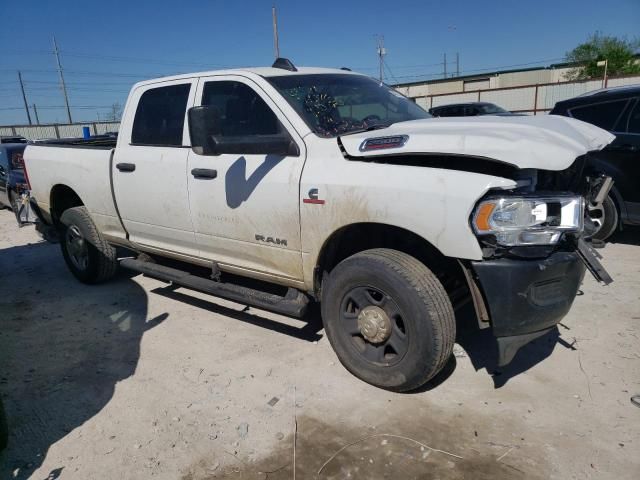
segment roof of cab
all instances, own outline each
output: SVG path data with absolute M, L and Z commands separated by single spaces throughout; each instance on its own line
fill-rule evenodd
M 245 68 L 241 68 L 218 70 L 198 72 L 155 78 L 141 81 L 136 83 L 133 88 L 150 84 L 177 80 L 218 75 L 237 75 L 250 74 L 267 77 L 291 76 L 309 74 L 334 74 L 357 75 L 362 75 L 362 74 L 343 69 L 331 68 L 309 67 L 297 67 L 297 71 L 290 71 L 282 68 L 264 67 L 249 67 Z

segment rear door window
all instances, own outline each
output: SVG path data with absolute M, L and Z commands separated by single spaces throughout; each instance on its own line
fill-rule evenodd
M 613 129 L 624 110 L 628 99 L 614 101 L 604 102 L 572 108 L 569 112 L 572 117 L 586 122 L 610 131 Z
M 181 146 L 182 144 L 185 116 L 191 83 L 149 89 L 142 94 L 138 103 L 132 129 L 131 143 L 139 145 L 166 146 Z

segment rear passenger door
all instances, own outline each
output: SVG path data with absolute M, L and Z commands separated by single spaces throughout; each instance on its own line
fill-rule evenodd
M 216 135 L 223 137 L 255 137 L 285 133 L 298 145 L 299 155 L 282 156 L 263 154 L 225 154 L 206 156 L 189 151 L 188 176 L 191 212 L 197 241 L 200 249 L 200 256 L 218 262 L 228 270 L 268 280 L 302 281 L 302 258 L 300 236 L 299 197 L 299 183 L 306 152 L 304 143 L 274 102 L 256 83 L 244 77 L 225 75 L 200 79 L 195 104 L 216 106 L 220 116 L 220 127 Z M 197 171 L 215 171 L 215 178 L 196 176 Z
M 196 81 L 191 78 L 156 84 L 143 85 L 132 92 L 128 105 L 135 111 L 126 111 L 112 163 L 113 186 L 118 210 L 131 241 L 163 251 L 177 252 L 193 256 L 199 255 L 190 214 L 187 178 L 187 162 L 190 149 L 186 129 L 186 111 L 193 103 Z

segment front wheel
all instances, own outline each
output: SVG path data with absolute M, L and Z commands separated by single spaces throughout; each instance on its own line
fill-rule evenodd
M 86 208 L 87 207 L 74 207 L 64 211 L 60 219 L 61 225 L 61 247 L 66 264 L 74 276 L 83 283 L 92 284 L 103 282 L 114 276 L 118 266 L 116 251 L 102 236 L 97 229 Z
M 419 387 L 435 376 L 443 367 L 451 354 L 455 338 L 455 319 L 452 305 L 444 288 L 437 278 L 424 264 L 407 254 L 389 249 L 373 249 L 358 253 L 344 260 L 334 268 L 325 280 L 322 293 L 322 318 L 328 338 L 342 364 L 357 377 L 376 386 L 395 391 L 408 391 Z
M 619 215 L 617 207 L 614 201 L 609 194 L 602 203 L 600 206 L 589 206 L 588 211 L 592 221 L 596 226 L 596 231 L 593 233 L 592 238 L 603 241 L 606 241 L 617 229 L 619 222 Z

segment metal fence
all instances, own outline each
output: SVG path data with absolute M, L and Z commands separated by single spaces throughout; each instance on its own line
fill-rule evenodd
M 602 79 L 597 80 L 575 81 L 486 89 L 454 93 L 436 94 L 419 97 L 414 97 L 416 103 L 427 109 L 442 105 L 457 103 L 482 101 L 494 103 L 510 111 L 535 115 L 548 113 L 556 103 L 602 87 Z M 610 78 L 606 81 L 608 87 L 622 86 L 640 84 L 640 76 L 631 76 Z
M 48 139 L 55 138 L 70 138 L 83 136 L 83 127 L 89 127 L 91 135 L 99 135 L 108 132 L 114 132 L 119 130 L 120 122 L 88 122 L 84 123 L 60 124 L 25 125 L 7 126 L 0 126 L 0 136 L 22 136 L 30 140 Z

